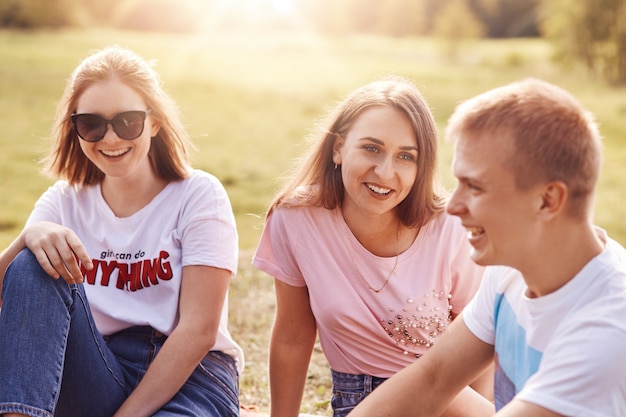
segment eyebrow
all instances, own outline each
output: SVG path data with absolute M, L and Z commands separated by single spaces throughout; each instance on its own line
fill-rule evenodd
M 364 137 L 358 140 L 361 141 L 370 141 L 380 145 L 382 146 L 386 145 L 384 141 L 376 138 L 370 137 Z M 401 146 L 400 148 L 401 150 L 412 151 L 418 152 L 418 148 L 415 146 Z
M 455 175 L 454 172 L 452 174 L 456 179 L 458 183 L 465 183 L 463 184 L 471 183 L 477 186 L 481 187 L 485 187 L 487 183 L 485 180 L 474 176 L 469 176 L 465 175 L 460 177 Z

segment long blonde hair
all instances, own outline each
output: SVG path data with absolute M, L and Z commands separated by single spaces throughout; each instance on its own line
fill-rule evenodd
M 332 158 L 334 143 L 338 136 L 345 137 L 363 111 L 373 106 L 391 106 L 403 112 L 409 118 L 417 139 L 418 156 L 416 180 L 410 193 L 397 207 L 397 215 L 403 224 L 410 227 L 424 225 L 434 216 L 443 211 L 445 202 L 439 191 L 436 181 L 438 140 L 435 120 L 426 102 L 415 85 L 406 79 L 399 77 L 393 77 L 369 83 L 352 92 L 329 113 L 308 153 L 302 158 L 293 175 L 278 193 L 269 208 L 268 215 L 275 208 L 283 206 L 320 206 L 329 209 L 341 207 L 345 192 L 340 170 L 336 169 Z
M 161 85 L 160 77 L 146 61 L 132 51 L 112 45 L 85 58 L 72 73 L 57 107 L 57 112 L 52 134 L 53 142 L 51 151 L 44 160 L 45 166 L 44 171 L 54 177 L 64 179 L 73 185 L 89 185 L 101 182 L 104 178 L 104 173 L 85 156 L 80 147 L 79 140 L 71 121 L 71 116 L 76 110 L 77 101 L 87 88 L 95 83 L 115 78 L 138 93 L 152 111 L 150 115 L 161 127 L 156 136 L 152 138 L 149 156 L 151 165 L 157 175 L 165 180 L 172 181 L 183 179 L 188 175 L 189 169 L 188 147 L 192 145 L 190 139 L 184 128 L 179 111 L 173 100 L 166 94 Z

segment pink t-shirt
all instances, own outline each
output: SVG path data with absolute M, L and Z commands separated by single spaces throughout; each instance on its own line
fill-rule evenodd
M 395 257 L 384 258 L 373 255 L 362 246 L 346 226 L 340 209 L 330 210 L 318 207 L 276 208 L 268 218 L 253 263 L 257 268 L 292 286 L 307 286 L 312 310 L 316 320 L 321 346 L 333 370 L 353 374 L 366 374 L 385 378 L 391 376 L 426 352 L 448 325 L 450 313 L 458 314 L 476 293 L 484 270 L 472 262 L 469 255 L 470 249 L 465 230 L 457 218 L 443 213 L 423 227 L 411 247 L 399 256 L 397 267 L 388 284 L 380 293 L 373 292 L 356 270 L 354 262 L 373 287 L 380 288 L 395 265 Z M 348 238 L 352 249 L 353 263 L 348 246 Z

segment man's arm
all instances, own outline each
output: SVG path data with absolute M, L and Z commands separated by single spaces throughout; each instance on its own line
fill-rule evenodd
M 561 414 L 556 413 L 540 406 L 523 400 L 514 399 L 501 409 L 497 414 L 498 417 L 525 417 L 529 416 L 538 417 L 566 417 Z
M 485 416 L 493 414 L 493 409 L 485 399 L 477 395 L 469 388 L 465 389 L 461 395 L 456 397 L 464 388 L 482 374 L 492 362 L 494 353 L 493 346 L 485 343 L 472 334 L 465 324 L 461 314 L 450 326 L 437 342 L 424 356 L 393 376 L 369 395 L 350 413 L 350 417 L 377 417 L 440 416 L 445 410 L 448 415 L 471 416 Z M 458 407 L 458 412 L 452 411 Z

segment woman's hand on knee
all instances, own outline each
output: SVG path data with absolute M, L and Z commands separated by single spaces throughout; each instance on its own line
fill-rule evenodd
M 83 276 L 79 262 L 87 269 L 93 269 L 92 261 L 78 236 L 69 228 L 50 222 L 36 222 L 26 227 L 23 232 L 25 246 L 30 249 L 37 259 L 42 268 L 52 277 L 56 279 L 62 277 L 68 284 L 83 283 Z

